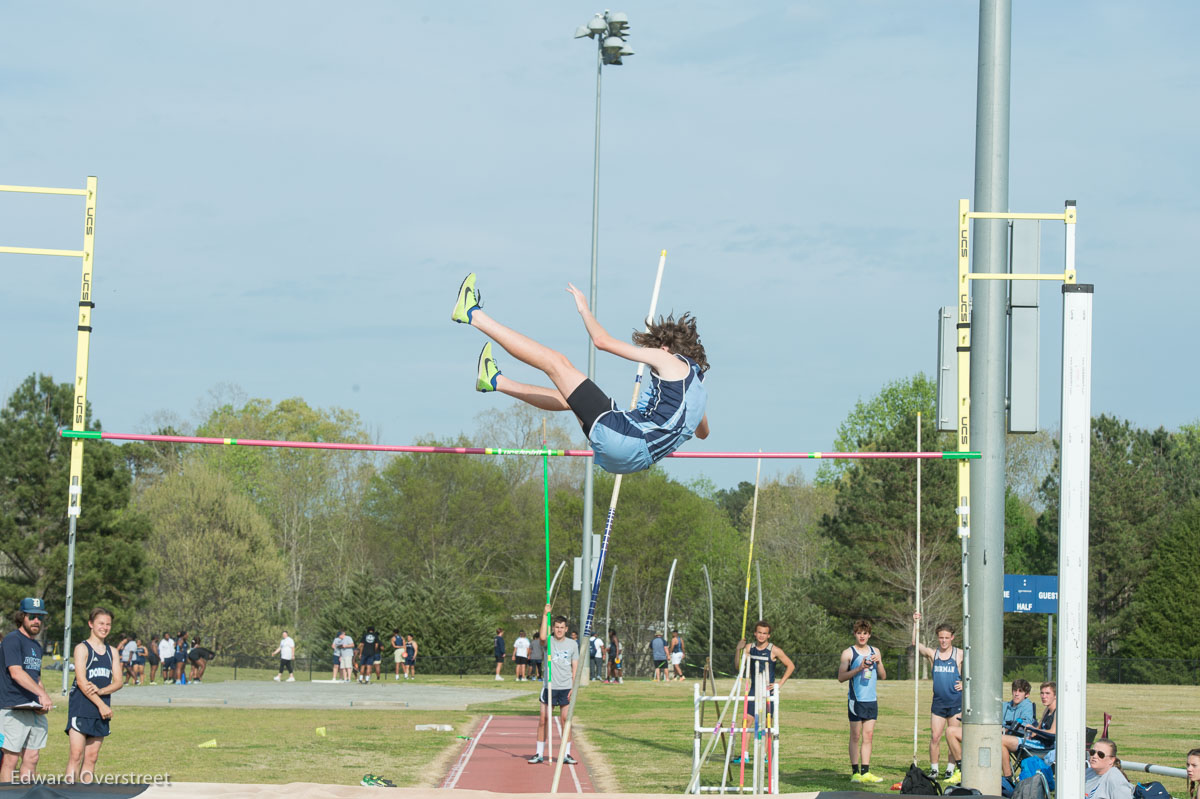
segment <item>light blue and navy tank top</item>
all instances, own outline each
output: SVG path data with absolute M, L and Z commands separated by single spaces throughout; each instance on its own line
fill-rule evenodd
M 110 648 L 106 645 L 101 653 L 94 651 L 88 642 L 84 640 L 83 645 L 87 648 L 88 656 L 85 674 L 87 680 L 99 688 L 105 688 L 111 685 L 113 664 Z M 83 718 L 101 718 L 99 710 L 91 700 L 87 698 L 79 688 L 77 680 L 69 695 L 69 716 Z M 111 699 L 109 695 L 102 695 L 102 700 L 111 707 Z
M 872 702 L 877 701 L 877 681 L 876 668 L 869 668 L 851 678 L 848 687 L 849 699 L 861 702 Z M 851 671 L 857 668 L 863 663 L 865 658 L 873 655 L 875 651 L 873 647 L 869 647 L 869 651 L 866 656 L 859 653 L 856 648 L 851 647 L 853 655 L 850 665 Z
M 696 428 L 704 416 L 707 397 L 703 375 L 697 363 L 681 355 L 674 355 L 689 366 L 689 373 L 682 380 L 664 381 L 652 370 L 648 384 L 642 390 L 633 411 L 617 411 L 614 402 L 612 411 L 601 415 L 588 433 L 595 455 L 595 463 L 610 473 L 623 474 L 644 470 L 676 450 L 682 444 L 693 437 Z
M 405 657 L 410 660 L 415 657 L 415 645 L 411 642 L 405 643 Z
M 957 649 L 952 647 L 949 658 L 943 659 L 938 658 L 938 653 L 935 649 L 932 661 L 933 697 L 951 702 L 961 701 L 961 690 L 955 688 L 955 685 L 961 678 L 956 657 Z

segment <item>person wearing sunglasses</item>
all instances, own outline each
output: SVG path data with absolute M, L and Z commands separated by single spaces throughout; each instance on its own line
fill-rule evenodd
M 1108 738 L 1099 738 L 1088 751 L 1088 766 L 1085 773 L 1085 799 L 1133 799 L 1133 786 L 1120 768 L 1117 758 L 1117 745 Z

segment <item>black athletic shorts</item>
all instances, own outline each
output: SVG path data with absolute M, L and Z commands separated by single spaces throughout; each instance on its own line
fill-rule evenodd
M 544 686 L 539 697 L 540 704 L 551 704 L 554 707 L 564 707 L 569 705 L 570 689 L 552 689 L 551 694 L 551 702 L 547 703 L 547 688 Z
M 578 419 L 583 429 L 585 435 L 589 435 L 597 419 L 602 415 L 615 410 L 613 400 L 608 396 L 590 379 L 585 379 L 571 394 L 567 399 L 567 403 Z

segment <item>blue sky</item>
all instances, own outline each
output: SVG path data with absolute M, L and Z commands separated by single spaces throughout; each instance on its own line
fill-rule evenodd
M 354 409 L 385 444 L 474 431 L 478 413 L 513 401 L 471 390 L 481 336 L 447 321 L 455 290 L 466 271 L 477 271 L 489 312 L 584 363 L 587 340 L 564 285 L 587 283 L 590 257 L 595 47 L 571 34 L 603 7 L 557 2 L 447 4 L 432 2 L 330 4 L 266 2 L 185 5 L 148 2 L 7 4 L 0 15 L 0 184 L 82 187 L 87 174 L 100 177 L 90 398 L 106 430 L 145 432 L 162 411 L 191 422 L 214 386 L 233 383 L 249 395 Z M 695 312 L 709 352 L 711 450 L 826 450 L 851 406 L 892 380 L 935 368 L 935 311 L 955 298 L 955 203 L 972 192 L 978 7 L 974 2 L 685 3 L 627 3 L 635 56 L 603 73 L 599 320 L 617 334 L 631 330 L 646 312 L 659 250 L 669 251 L 660 310 Z M 1010 203 L 1015 211 L 1058 211 L 1066 198 L 1079 202 L 1078 279 L 1095 284 L 1093 410 L 1171 429 L 1198 418 L 1193 355 L 1200 227 L 1196 221 L 1199 5 L 1186 2 L 1014 4 Z M 78 260 L 2 255 L 0 389 L 5 397 L 32 371 L 69 381 L 74 372 Z M 81 244 L 81 200 L 0 194 L 0 245 L 75 248 Z M 1058 426 L 1058 287 L 1042 288 L 1042 424 Z M 753 463 L 704 461 L 669 465 L 681 480 L 706 475 L 722 487 L 753 479 Z M 597 382 L 626 402 L 633 366 L 602 354 Z M 1047 272 L 1061 259 L 1062 228 L 1049 225 L 1043 234 Z M 500 355 L 500 365 L 519 380 L 535 375 Z

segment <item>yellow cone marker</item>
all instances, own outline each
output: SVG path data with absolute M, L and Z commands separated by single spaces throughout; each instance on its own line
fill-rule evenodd
M 198 748 L 217 748 L 217 739 L 212 739 L 198 745 Z

